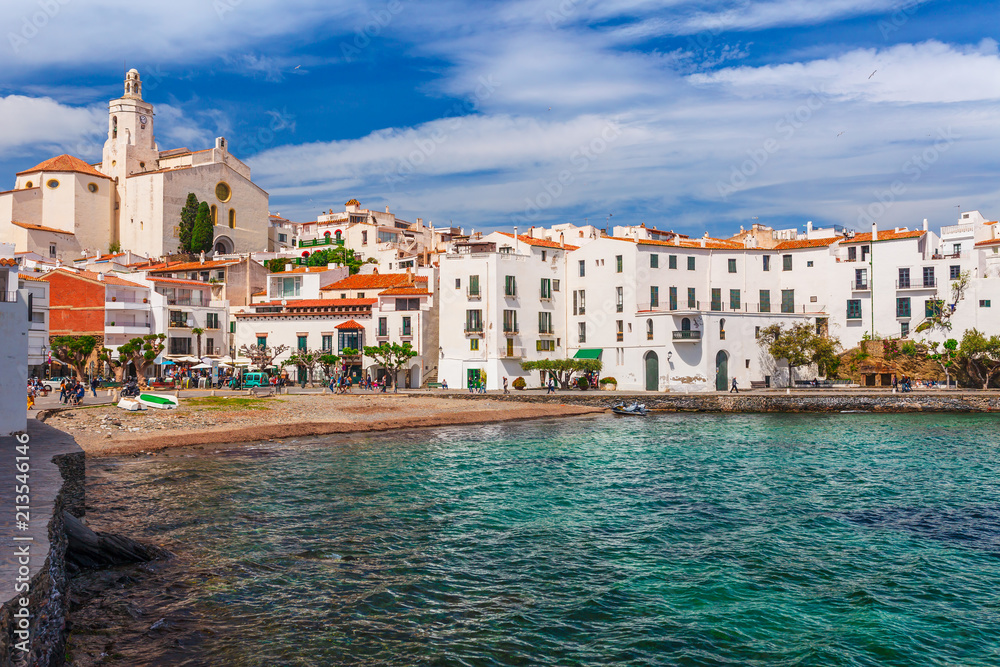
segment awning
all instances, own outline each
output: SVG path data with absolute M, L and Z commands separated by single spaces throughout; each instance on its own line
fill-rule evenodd
M 574 356 L 574 359 L 591 359 L 595 360 L 599 359 L 602 352 L 602 348 L 593 348 L 591 349 L 578 349 Z

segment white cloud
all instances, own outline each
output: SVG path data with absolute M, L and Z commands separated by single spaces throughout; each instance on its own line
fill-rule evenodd
M 0 97 L 0 150 L 20 154 L 32 152 L 40 148 L 53 152 L 70 152 L 84 159 L 94 159 L 99 158 L 107 126 L 107 110 L 97 107 L 74 107 L 61 104 L 50 98 L 36 98 L 17 95 Z

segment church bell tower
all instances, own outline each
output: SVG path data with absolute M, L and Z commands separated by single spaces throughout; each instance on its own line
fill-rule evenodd
M 124 95 L 120 98 L 113 100 L 109 103 L 109 124 L 108 135 L 103 152 L 102 172 L 111 177 L 117 179 L 120 186 L 124 184 L 124 179 L 130 175 L 158 169 L 158 151 L 155 140 L 153 123 L 154 119 L 153 106 L 142 99 L 142 84 L 139 73 L 135 68 L 127 72 L 124 83 Z

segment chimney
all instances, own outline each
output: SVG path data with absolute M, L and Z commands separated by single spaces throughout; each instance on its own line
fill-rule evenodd
M 565 250 L 566 245 L 565 244 L 565 237 L 563 232 L 560 232 L 559 236 L 559 240 L 561 249 Z
M 390 211 L 388 206 L 389 205 L 385 206 L 385 213 L 389 213 Z
M 102 281 L 106 280 L 103 273 L 98 273 L 97 276 L 97 280 Z
M 813 223 L 812 221 L 808 221 L 806 225 L 807 234 L 811 234 L 813 230 Z
M 205 252 L 203 251 L 201 251 L 200 256 L 200 264 L 202 264 L 203 265 L 205 261 Z
M 700 244 L 702 248 L 705 248 L 706 246 L 706 237 L 703 236 L 700 240 Z
M 285 265 L 285 271 L 292 271 L 294 267 L 293 263 L 287 262 Z
M 928 219 L 924 218 L 926 219 L 923 219 L 922 228 L 924 232 L 928 232 Z
M 872 227 L 872 233 L 871 238 L 872 242 L 877 241 L 878 239 L 878 231 L 877 222 L 873 222 Z

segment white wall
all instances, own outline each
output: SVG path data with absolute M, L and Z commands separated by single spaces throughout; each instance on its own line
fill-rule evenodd
M 0 435 L 4 436 L 26 430 L 26 394 L 28 343 L 27 292 L 18 290 L 15 302 L 0 302 L 0 340 L 4 341 L 0 354 L 0 367 L 3 371 L 0 375 Z M 11 271 L 8 285 L 17 286 L 17 273 Z

